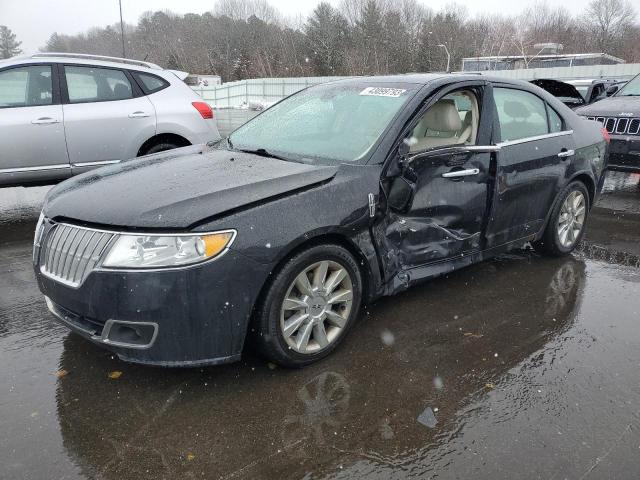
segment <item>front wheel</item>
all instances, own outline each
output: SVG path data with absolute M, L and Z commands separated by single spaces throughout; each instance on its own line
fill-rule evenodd
M 542 238 L 534 243 L 534 248 L 540 252 L 556 256 L 564 255 L 573 251 L 580 241 L 584 233 L 589 207 L 589 195 L 585 186 L 582 182 L 576 181 L 568 185 L 563 191 L 551 214 L 550 218 Z
M 301 367 L 319 360 L 335 349 L 355 320 L 360 306 L 362 294 L 362 280 L 358 265 L 351 253 L 339 245 L 320 245 L 308 249 L 290 258 L 275 276 L 268 288 L 264 300 L 256 313 L 255 323 L 259 346 L 267 358 L 281 365 L 289 367 Z

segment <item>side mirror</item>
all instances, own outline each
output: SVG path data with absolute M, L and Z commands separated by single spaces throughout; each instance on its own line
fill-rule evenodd
M 415 185 L 402 176 L 397 176 L 392 181 L 387 200 L 389 206 L 394 210 L 402 212 L 407 211 L 411 204 L 415 191 Z
M 616 93 L 619 89 L 619 86 L 617 85 L 610 85 L 606 90 L 606 94 L 607 96 L 611 96 Z

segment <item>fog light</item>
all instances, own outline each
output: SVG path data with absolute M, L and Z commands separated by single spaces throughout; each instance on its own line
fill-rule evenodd
M 115 346 L 126 348 L 146 349 L 152 347 L 158 332 L 158 324 L 151 322 L 133 322 L 113 320 L 108 320 L 105 324 L 101 337 L 102 342 Z

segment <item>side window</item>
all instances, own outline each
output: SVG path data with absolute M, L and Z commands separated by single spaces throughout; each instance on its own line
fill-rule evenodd
M 501 133 L 501 141 L 508 141 L 515 140 L 542 135 L 549 133 L 547 121 L 547 115 L 544 101 L 535 95 L 525 91 L 507 88 L 494 88 L 494 97 L 498 113 L 498 117 Z
M 136 72 L 134 74 L 138 80 L 138 83 L 142 83 L 143 88 L 146 94 L 150 94 L 166 88 L 169 84 L 167 81 L 161 78 L 154 75 L 147 74 Z
M 549 121 L 549 127 L 550 133 L 553 133 L 563 131 L 563 120 L 555 110 L 548 105 Z
M 475 144 L 479 122 L 479 111 L 477 97 L 471 90 L 462 90 L 448 94 L 439 100 L 426 111 L 420 119 L 407 140 L 411 152 L 416 152 L 437 147 L 466 144 L 468 145 Z
M 43 65 L 35 65 L 9 69 L 0 73 L 0 108 L 51 105 L 53 101 L 52 76 L 51 67 Z
M 65 66 L 64 69 L 70 103 L 99 102 L 129 99 L 133 97 L 131 84 L 125 74 L 119 70 L 93 67 Z

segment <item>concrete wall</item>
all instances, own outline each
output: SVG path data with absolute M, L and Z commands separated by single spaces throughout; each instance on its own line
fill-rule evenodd
M 202 98 L 215 108 L 222 108 L 237 107 L 255 102 L 275 102 L 310 85 L 341 79 L 347 77 L 297 77 L 293 78 L 269 78 L 244 80 L 203 87 L 192 87 Z M 615 79 L 628 79 L 640 73 L 640 64 L 618 64 L 612 65 L 580 66 L 478 72 L 483 74 L 515 79 L 530 80 L 539 78 L 568 79 L 610 78 Z

